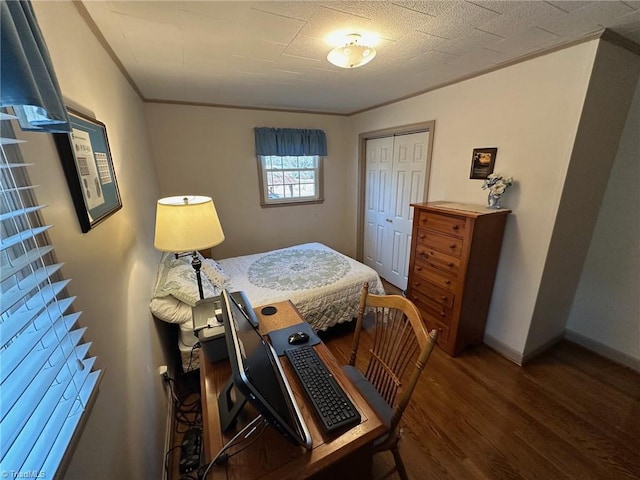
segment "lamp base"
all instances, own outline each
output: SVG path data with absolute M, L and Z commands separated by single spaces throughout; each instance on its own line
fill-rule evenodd
M 194 250 L 191 264 L 196 273 L 197 282 L 198 286 L 199 294 L 201 300 L 204 299 L 203 286 L 202 287 L 201 269 L 202 263 L 197 254 Z
M 192 261 L 191 263 L 196 273 L 196 277 L 198 286 L 200 300 L 204 299 L 204 295 L 203 291 L 201 275 L 200 271 L 201 269 L 202 263 L 198 256 L 198 253 L 195 251 L 191 252 L 185 253 L 174 253 L 176 259 L 188 255 L 192 255 Z

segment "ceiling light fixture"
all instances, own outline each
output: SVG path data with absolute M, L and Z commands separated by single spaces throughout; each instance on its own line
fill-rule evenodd
M 376 54 L 376 49 L 370 46 L 360 43 L 362 38 L 360 34 L 353 33 L 345 36 L 345 44 L 335 48 L 328 53 L 327 60 L 331 63 L 342 68 L 355 68 L 364 65 L 372 60 Z

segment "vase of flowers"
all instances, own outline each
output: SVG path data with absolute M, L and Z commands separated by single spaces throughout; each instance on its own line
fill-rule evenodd
M 501 197 L 507 189 L 512 185 L 514 181 L 512 177 L 506 177 L 498 173 L 492 173 L 487 177 L 482 186 L 483 190 L 489 189 L 488 198 L 488 208 L 501 209 Z

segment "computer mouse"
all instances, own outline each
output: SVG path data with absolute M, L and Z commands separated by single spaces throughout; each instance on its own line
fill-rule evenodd
M 309 340 L 309 336 L 307 333 L 303 332 L 298 332 L 294 333 L 288 337 L 288 343 L 291 345 L 296 345 L 300 344 L 305 343 Z

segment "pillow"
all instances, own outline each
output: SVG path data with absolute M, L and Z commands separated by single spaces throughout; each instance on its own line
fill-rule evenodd
M 192 308 L 186 304 L 171 295 L 158 298 L 153 298 L 150 303 L 150 310 L 155 317 L 166 322 L 172 323 L 183 324 L 192 320 Z
M 170 253 L 165 253 L 159 267 L 158 277 L 152 298 L 162 298 L 170 295 L 192 307 L 200 299 L 195 271 L 191 265 L 191 257 L 187 256 L 176 259 L 174 254 Z M 206 298 L 216 296 L 221 293 L 221 288 L 213 286 L 206 275 L 201 275 L 204 297 Z
M 223 267 L 216 261 L 212 259 L 208 258 L 203 258 L 202 263 L 201 272 L 205 274 L 214 287 L 218 287 L 219 289 L 230 288 L 230 278 L 224 271 Z

